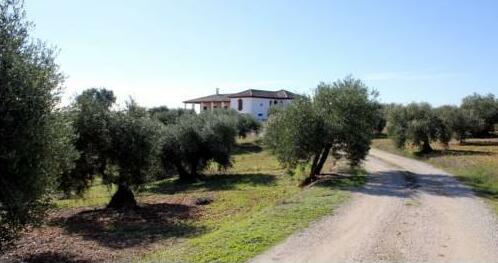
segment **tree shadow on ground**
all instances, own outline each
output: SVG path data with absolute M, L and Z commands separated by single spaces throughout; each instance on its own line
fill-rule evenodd
M 253 153 L 258 153 L 262 151 L 263 149 L 262 147 L 254 143 L 240 143 L 242 144 L 238 144 L 234 147 L 233 152 L 234 155 L 246 154 Z
M 203 179 L 197 182 L 189 183 L 182 182 L 178 180 L 174 181 L 164 181 L 154 185 L 147 189 L 148 192 L 164 194 L 174 194 L 178 192 L 192 191 L 195 190 L 204 189 L 208 191 L 215 191 L 236 189 L 237 185 L 251 185 L 255 186 L 260 185 L 267 185 L 269 186 L 274 184 L 276 179 L 276 175 L 256 173 L 252 174 L 221 174 L 205 176 Z
M 462 183 L 454 176 L 443 174 L 429 174 L 413 173 L 402 170 L 392 170 L 388 171 L 379 172 L 355 179 L 355 176 L 348 177 L 339 177 L 335 179 L 329 179 L 327 183 L 321 183 L 320 186 L 327 187 L 338 187 L 344 190 L 368 195 L 383 196 L 390 196 L 402 198 L 409 198 L 418 193 L 424 193 L 449 197 L 470 197 L 474 196 L 474 191 L 469 187 Z M 498 198 L 498 193 L 491 191 L 483 191 L 479 194 L 489 198 Z M 357 184 L 351 185 L 351 180 L 355 180 Z M 356 186 L 362 185 L 366 180 L 366 183 L 360 187 Z
M 498 146 L 498 140 L 477 140 L 475 141 L 466 141 L 460 145 L 467 146 Z
M 80 259 L 76 256 L 65 253 L 53 252 L 46 252 L 44 253 L 34 254 L 24 258 L 18 260 L 18 262 L 29 263 L 49 263 L 47 262 L 54 263 L 90 263 L 93 261 L 82 259 Z
M 475 195 L 471 188 L 463 184 L 454 176 L 443 174 L 429 174 L 413 173 L 402 170 L 390 170 L 392 171 L 377 172 L 369 176 L 369 180 L 363 187 L 352 189 L 353 192 L 358 192 L 363 194 L 383 196 L 393 196 L 403 198 L 409 198 L 418 193 L 426 193 L 432 195 L 437 195 L 449 197 L 471 197 Z
M 414 155 L 420 158 L 425 158 L 427 159 L 435 157 L 452 156 L 487 156 L 494 155 L 494 153 L 493 152 L 481 151 L 461 150 L 447 149 L 449 150 L 435 150 L 430 153 L 427 153 L 415 152 Z
M 192 225 L 189 221 L 200 216 L 200 211 L 199 207 L 180 204 L 159 203 L 161 204 L 144 204 L 134 209 L 119 211 L 108 209 L 99 209 L 83 211 L 67 217 L 60 217 L 54 219 L 49 223 L 60 227 L 70 234 L 77 234 L 85 239 L 97 241 L 101 245 L 115 249 L 121 249 L 145 245 L 164 239 L 194 236 L 202 233 L 205 229 Z

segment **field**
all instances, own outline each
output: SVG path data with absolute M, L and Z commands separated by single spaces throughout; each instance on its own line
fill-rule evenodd
M 347 177 L 335 180 L 326 180 L 305 189 L 297 188 L 299 176 L 289 176 L 276 160 L 253 139 L 239 141 L 232 168 L 221 173 L 213 169 L 206 171 L 206 180 L 190 185 L 180 184 L 174 179 L 167 179 L 149 184 L 138 194 L 140 209 L 123 213 L 115 212 L 104 209 L 114 189 L 109 189 L 97 182 L 83 198 L 56 200 L 56 207 L 49 214 L 46 224 L 41 227 L 28 230 L 17 243 L 15 248 L 1 257 L 0 261 L 21 260 L 28 262 L 100 262 L 106 260 L 130 260 L 136 262 L 155 262 L 159 261 L 178 262 L 240 262 L 248 260 L 297 230 L 306 227 L 311 222 L 333 211 L 336 206 L 348 199 L 349 193 L 347 189 L 361 185 L 365 180 L 364 176 Z
M 493 138 L 489 139 L 469 139 L 465 144 L 461 145 L 453 140 L 450 144 L 449 150 L 445 150 L 439 145 L 433 145 L 436 151 L 433 154 L 422 156 L 417 155 L 414 148 L 409 147 L 403 151 L 395 148 L 391 140 L 387 139 L 378 139 L 374 140 L 373 147 L 425 161 L 435 166 L 443 169 L 455 175 L 461 180 L 473 188 L 477 195 L 488 200 L 498 214 L 498 139 Z

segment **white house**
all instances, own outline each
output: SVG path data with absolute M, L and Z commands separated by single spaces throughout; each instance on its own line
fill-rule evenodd
M 272 91 L 250 89 L 238 93 L 230 94 L 219 94 L 218 89 L 216 94 L 191 100 L 184 101 L 185 104 L 200 105 L 200 111 L 209 110 L 219 108 L 231 108 L 240 113 L 250 114 L 260 121 L 266 121 L 268 117 L 268 111 L 271 106 L 287 106 L 297 95 L 286 90 Z

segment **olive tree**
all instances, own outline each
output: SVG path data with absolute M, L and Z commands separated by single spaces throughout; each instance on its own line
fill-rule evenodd
M 441 118 L 434 111 L 430 104 L 426 103 L 412 103 L 406 106 L 396 106 L 391 109 L 389 113 L 388 126 L 388 133 L 395 143 L 398 148 L 403 148 L 407 142 L 411 142 L 415 146 L 419 147 L 420 153 L 429 153 L 433 151 L 430 143 L 438 141 L 447 147 L 451 138 L 451 134 L 450 130 Z
M 193 110 L 177 108 L 178 109 L 171 109 L 166 106 L 158 106 L 160 107 L 155 107 L 151 108 L 148 110 L 151 116 L 152 117 L 157 119 L 166 125 L 173 124 L 177 123 L 177 122 L 182 116 L 190 114 L 195 114 L 195 111 Z
M 116 99 L 112 91 L 103 88 L 99 89 L 93 88 L 84 91 L 76 97 L 75 101 L 72 106 L 73 126 L 78 135 L 75 145 L 80 154 L 80 158 L 76 161 L 76 168 L 70 173 L 64 174 L 59 180 L 59 189 L 63 191 L 68 195 L 74 193 L 81 194 L 89 187 L 96 175 L 103 176 L 109 163 L 109 156 L 112 145 L 111 144 L 110 126 L 111 118 L 111 109 Z
M 187 115 L 180 119 L 177 124 L 167 126 L 163 138 L 162 157 L 164 168 L 167 169 L 171 167 L 175 167 L 181 181 L 194 181 L 199 179 L 201 171 L 211 162 L 218 164 L 222 168 L 228 167 L 232 164 L 231 159 L 231 154 L 235 143 L 236 129 L 236 123 L 234 119 L 224 114 L 217 114 L 206 112 L 199 115 Z
M 113 196 L 107 208 L 123 209 L 137 206 L 132 190 L 138 188 L 158 174 L 159 157 L 163 125 L 157 120 L 150 117 L 146 109 L 139 106 L 132 100 L 124 110 L 115 111 L 111 109 L 115 100 L 113 92 L 105 89 L 88 89 L 77 97 L 73 109 L 74 127 L 79 136 L 75 144 L 81 155 L 76 162 L 76 168 L 70 173 L 60 179 L 59 188 L 68 194 L 74 192 L 78 194 L 84 193 L 91 185 L 95 178 L 100 177 L 105 185 L 118 185 L 117 191 Z
M 380 135 L 382 134 L 387 123 L 386 112 L 387 107 L 385 105 L 378 103 L 376 106 L 374 117 L 374 131 L 375 135 Z
M 162 131 L 164 126 L 159 122 L 149 117 L 145 109 L 137 106 L 133 101 L 125 111 L 118 112 L 114 113 L 111 121 L 110 128 L 111 146 L 108 157 L 112 165 L 109 169 L 114 170 L 103 174 L 103 182 L 108 185 L 113 184 L 118 186 L 117 192 L 113 196 L 107 208 L 123 209 L 136 206 L 136 202 L 132 189 L 137 189 L 145 183 L 154 179 L 157 174 L 157 166 L 161 149 Z
M 312 163 L 309 176 L 303 184 L 309 183 L 315 180 L 320 169 L 318 168 L 320 161 L 324 161 L 322 156 L 327 156 L 324 139 L 328 137 L 328 132 L 325 126 L 323 118 L 316 111 L 310 98 L 306 97 L 298 97 L 286 108 L 273 112 L 266 125 L 264 140 L 265 145 L 268 146 L 282 164 L 288 168 L 294 168 L 298 165 Z
M 477 116 L 473 111 L 468 110 L 464 109 L 454 106 L 442 106 L 436 109 L 437 114 L 448 128 L 452 134 L 454 138 L 460 142 L 460 144 L 463 144 L 467 138 L 473 134 L 478 133 L 484 129 L 485 125 L 485 121 Z
M 66 171 L 72 169 L 72 162 L 78 156 L 72 145 L 75 138 L 71 126 L 62 110 L 56 107 L 59 100 L 59 91 L 64 78 L 54 60 L 54 51 L 39 41 L 31 39 L 29 35 L 31 24 L 26 21 L 21 1 L 8 0 L 0 2 L 0 251 L 27 225 L 39 223 L 49 202 L 49 196 L 57 178 Z
M 464 110 L 469 111 L 471 115 L 484 121 L 484 125 L 481 126 L 480 129 L 473 132 L 473 135 L 478 136 L 485 136 L 489 135 L 489 133 L 494 131 L 494 124 L 498 122 L 498 101 L 493 94 L 483 95 L 475 94 L 465 97 L 462 101 L 461 108 Z
M 272 151 L 283 164 L 291 168 L 300 163 L 311 163 L 310 174 L 303 184 L 309 183 L 315 180 L 320 173 L 327 159 L 331 155 L 337 159 L 344 157 L 350 162 L 351 166 L 357 166 L 367 155 L 373 135 L 375 106 L 376 108 L 375 93 L 371 92 L 362 81 L 351 77 L 347 77 L 330 84 L 322 83 L 318 85 L 312 98 L 299 98 L 295 100 L 287 107 L 274 111 L 269 119 L 265 133 L 265 142 Z
M 323 116 L 326 127 L 330 134 L 328 138 L 327 146 L 332 150 L 333 156 L 337 157 L 343 154 L 352 166 L 356 166 L 365 158 L 368 153 L 373 135 L 375 120 L 375 110 L 378 104 L 376 100 L 377 92 L 371 90 L 359 79 L 348 76 L 342 80 L 338 80 L 331 84 L 320 83 L 315 93 L 314 99 L 319 115 Z
M 254 132 L 258 133 L 261 127 L 261 123 L 254 117 L 250 114 L 243 113 L 239 113 L 232 109 L 214 109 L 209 111 L 203 112 L 205 114 L 224 115 L 232 119 L 232 121 L 236 123 L 236 127 L 238 136 L 244 139 L 250 132 Z

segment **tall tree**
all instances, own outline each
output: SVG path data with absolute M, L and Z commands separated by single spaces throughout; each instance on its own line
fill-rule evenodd
M 28 35 L 32 25 L 26 21 L 22 2 L 13 0 L 0 1 L 0 166 L 0 250 L 26 225 L 40 222 L 49 199 L 49 194 L 52 189 L 57 177 L 72 168 L 72 161 L 78 156 L 72 145 L 74 138 L 70 124 L 56 107 L 59 99 L 58 95 L 63 80 L 63 76 L 54 60 L 54 51 L 39 41 L 31 39 Z

